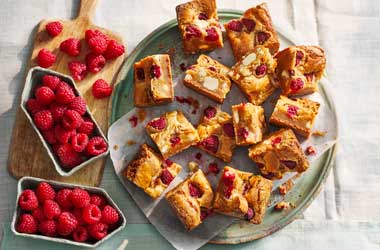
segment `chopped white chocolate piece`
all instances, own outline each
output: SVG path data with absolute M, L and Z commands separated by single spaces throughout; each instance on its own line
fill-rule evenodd
M 211 90 L 216 90 L 218 87 L 219 83 L 218 79 L 212 77 L 206 76 L 203 85 L 207 88 Z
M 257 57 L 255 53 L 252 53 L 248 55 L 243 59 L 242 63 L 246 66 L 249 65 L 254 61 L 255 61 Z

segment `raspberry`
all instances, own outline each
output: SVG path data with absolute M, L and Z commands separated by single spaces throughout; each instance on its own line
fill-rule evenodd
M 76 134 L 75 130 L 66 130 L 59 124 L 57 124 L 54 128 L 54 130 L 55 136 L 59 143 L 64 144 L 68 143 L 70 138 Z
M 90 29 L 85 31 L 85 39 L 87 43 L 91 38 L 99 36 L 107 40 L 108 42 L 109 40 L 109 39 L 105 34 L 98 30 L 90 30 Z
M 264 64 L 262 64 L 257 67 L 256 68 L 255 72 L 257 76 L 261 76 L 265 75 L 267 70 L 267 66 Z
M 57 155 L 62 165 L 62 167 L 67 168 L 72 168 L 78 165 L 82 162 L 82 158 L 81 158 L 79 153 L 75 151 L 74 150 L 70 144 L 63 144 L 58 148 L 57 153 Z
M 296 167 L 297 163 L 295 161 L 287 160 L 280 160 L 280 163 L 284 165 L 288 168 L 290 169 L 294 169 Z
M 95 223 L 97 224 L 90 225 L 88 228 L 89 233 L 91 236 L 92 237 L 97 240 L 101 240 L 103 238 L 107 235 L 108 227 L 106 224 L 102 223 Z
M 290 83 L 290 88 L 292 93 L 296 93 L 297 92 L 304 87 L 304 83 L 302 79 L 300 78 L 296 78 L 298 79 L 293 79 Z
M 84 120 L 80 127 L 77 129 L 78 133 L 84 133 L 88 135 L 91 135 L 93 131 L 94 127 L 94 123 L 92 122 L 90 118 L 86 117 L 84 117 Z
M 226 198 L 230 198 L 230 197 L 232 193 L 233 187 L 231 184 L 230 186 L 226 186 L 224 190 L 224 195 Z
M 198 144 L 203 147 L 207 150 L 213 153 L 216 153 L 218 151 L 219 145 L 219 138 L 217 136 L 213 135 L 206 138 Z
M 55 91 L 59 84 L 61 80 L 57 77 L 52 75 L 44 75 L 42 78 L 42 85 L 48 87 L 52 90 Z
M 233 138 L 234 136 L 235 138 L 235 135 L 234 128 L 232 123 L 227 123 L 223 124 L 223 130 L 226 135 Z
M 38 228 L 38 223 L 37 221 L 32 215 L 28 214 L 22 214 L 19 218 L 18 220 L 17 231 L 21 233 L 33 234 L 37 232 Z
M 75 217 L 72 213 L 68 212 L 65 212 L 61 213 L 58 219 L 57 231 L 59 235 L 66 236 L 72 233 L 77 226 L 78 223 Z
M 54 64 L 56 60 L 56 56 L 51 52 L 48 50 L 44 48 L 40 50 L 37 57 L 37 61 L 38 65 L 44 68 L 48 68 Z
M 306 154 L 309 155 L 315 155 L 316 153 L 316 149 L 312 146 L 308 146 L 305 151 Z
M 57 218 L 61 213 L 61 210 L 59 204 L 52 200 L 47 200 L 44 202 L 43 209 L 44 213 L 47 219 L 49 219 L 49 220 Z
M 79 226 L 73 231 L 72 236 L 74 241 L 79 242 L 85 242 L 88 238 L 88 232 L 86 228 L 82 226 Z
M 281 143 L 282 139 L 281 137 L 274 137 L 276 138 L 272 139 L 271 144 L 274 148 L 277 144 Z
M 193 197 L 197 198 L 201 197 L 201 193 L 197 186 L 193 185 L 194 184 L 190 183 L 188 185 L 190 195 Z
M 219 36 L 216 29 L 214 28 L 210 28 L 206 29 L 207 34 L 205 38 L 206 41 L 212 41 L 210 42 L 217 41 L 219 38 Z
M 75 56 L 74 57 L 79 55 L 81 50 L 81 44 L 79 40 L 74 38 L 71 38 L 67 39 L 60 44 L 60 49 L 61 51 L 66 53 L 71 56 Z
M 33 115 L 34 115 L 39 112 L 43 110 L 44 110 L 44 109 L 43 105 L 40 104 L 36 101 L 38 100 L 33 99 L 29 99 L 28 101 L 27 99 L 26 106 L 27 110 Z
M 96 194 L 92 194 L 90 197 L 90 204 L 93 204 L 97 206 L 101 209 L 103 209 L 106 204 L 106 201 L 104 197 L 100 195 Z
M 124 46 L 120 44 L 116 41 L 114 40 L 110 40 L 108 44 L 107 48 L 103 55 L 107 60 L 114 59 L 124 54 L 125 50 Z
M 253 208 L 248 207 L 247 213 L 246 213 L 245 217 L 247 220 L 251 220 L 253 218 L 254 214 L 254 213 L 252 209 Z
M 85 64 L 81 62 L 77 61 L 73 61 L 68 64 L 68 67 L 72 76 L 74 79 L 75 80 L 80 81 L 84 79 L 87 74 L 87 68 Z
M 53 126 L 54 121 L 51 113 L 49 110 L 44 110 L 35 114 L 33 118 L 34 122 L 36 126 L 39 130 L 44 131 L 51 129 Z
M 48 144 L 53 145 L 57 143 L 57 139 L 56 139 L 54 130 L 52 129 L 45 131 L 42 132 L 43 137 L 46 141 Z
M 222 180 L 223 178 L 223 182 L 225 186 L 232 186 L 233 183 L 235 178 L 235 173 L 231 171 L 227 170 L 226 169 L 223 173 Z
M 67 107 L 66 105 L 62 105 L 57 103 L 52 103 L 50 106 L 50 111 L 52 115 L 54 121 L 57 122 L 61 121 L 62 118 L 64 114 L 67 109 Z
M 82 213 L 83 220 L 88 224 L 94 224 L 98 222 L 99 222 L 102 217 L 102 212 L 97 206 L 93 204 L 90 204 L 83 208 Z
M 174 138 L 173 136 L 170 140 L 171 146 L 173 147 L 180 143 L 181 141 L 180 137 L 176 136 Z
M 74 110 L 66 110 L 62 118 L 62 123 L 63 127 L 67 130 L 73 130 L 77 128 L 82 124 L 83 120 L 82 116 L 76 111 Z
M 95 98 L 99 98 L 98 99 L 107 97 L 111 95 L 113 90 L 111 86 L 104 80 L 102 79 L 97 79 L 99 80 L 95 81 L 92 87 L 92 93 Z
M 24 190 L 21 194 L 18 201 L 18 205 L 22 208 L 21 209 L 28 211 L 31 211 L 37 208 L 38 206 L 38 199 L 34 191 L 27 189 L 28 190 Z
M 237 134 L 238 136 L 244 138 L 242 139 L 247 139 L 249 135 L 249 131 L 244 127 L 240 128 L 239 128 L 237 132 Z
M 205 13 L 201 13 L 198 15 L 198 19 L 201 20 L 207 20 L 208 18 L 208 17 Z
M 161 181 L 166 185 L 169 185 L 172 181 L 174 178 L 170 172 L 169 170 L 165 169 L 163 169 L 161 174 L 160 177 Z
M 252 32 L 252 31 L 255 27 L 256 24 L 254 20 L 249 19 L 245 18 L 243 18 L 242 21 L 243 24 L 246 28 L 248 32 Z
M 46 220 L 43 210 L 41 207 L 37 207 L 37 208 L 33 210 L 31 214 L 32 214 L 32 215 L 37 221 L 41 223 L 42 221 Z
M 62 23 L 58 21 L 53 21 L 55 22 L 49 22 L 45 27 L 48 34 L 52 37 L 54 37 L 58 35 L 62 32 L 63 28 L 63 27 Z
M 60 190 L 59 190 L 56 195 L 56 201 L 62 208 L 70 208 L 72 207 L 71 198 L 71 194 L 72 190 L 70 189 L 65 188 Z
M 157 130 L 163 130 L 166 126 L 166 119 L 162 117 L 155 119 L 149 122 L 148 125 L 149 126 Z
M 64 84 L 60 84 L 57 88 L 56 93 L 56 102 L 60 104 L 67 104 L 71 102 L 75 97 L 74 91 L 71 88 Z
M 104 223 L 109 225 L 117 223 L 119 220 L 119 215 L 116 209 L 115 209 L 109 205 L 106 205 L 102 211 L 102 216 L 101 221 Z
M 106 142 L 102 137 L 96 136 L 90 139 L 86 147 L 86 152 L 89 154 L 94 156 L 99 155 L 107 151 L 108 146 Z
M 90 205 L 90 197 L 89 193 L 85 190 L 81 188 L 76 188 L 72 190 L 71 197 L 71 201 L 75 208 L 81 208 L 86 207 L 89 203 Z
M 138 118 L 137 117 L 133 115 L 133 116 L 129 118 L 129 121 L 132 127 L 136 127 L 138 123 Z
M 257 33 L 257 40 L 259 44 L 263 44 L 265 42 L 270 38 L 270 34 L 261 31 Z
M 86 222 L 83 220 L 82 211 L 84 209 L 80 208 L 74 208 L 72 211 L 72 212 L 76 219 L 78 223 L 78 225 L 86 225 Z
M 218 174 L 220 170 L 219 169 L 217 163 L 213 162 L 215 163 L 210 163 L 208 167 L 209 172 L 214 173 L 216 175 Z
M 170 167 L 173 163 L 174 162 L 169 159 L 167 159 L 163 162 L 165 163 L 165 167 Z
M 231 21 L 227 24 L 227 28 L 230 30 L 237 32 L 241 32 L 243 28 L 243 23 L 237 20 L 233 20 Z
M 150 73 L 152 78 L 159 78 L 161 75 L 161 70 L 160 66 L 154 64 L 151 66 Z
M 93 53 L 98 55 L 102 54 L 106 51 L 108 43 L 107 39 L 101 36 L 96 36 L 91 38 L 87 41 L 87 42 L 90 49 Z
M 208 107 L 204 110 L 204 115 L 207 119 L 211 119 L 211 118 L 215 117 L 215 116 L 217 112 L 217 110 L 213 107 L 210 106 Z
M 91 53 L 89 53 L 86 57 L 86 65 L 88 69 L 88 71 L 92 73 L 96 73 L 100 71 L 105 65 L 106 64 L 106 60 L 103 55 L 98 55 Z
M 81 115 L 83 115 L 85 114 L 87 110 L 86 109 L 86 103 L 84 99 L 80 96 L 78 96 L 73 99 L 73 101 L 69 104 L 68 108 L 77 112 Z
M 39 226 L 39 231 L 40 231 L 42 235 L 53 237 L 56 236 L 57 232 L 57 225 L 56 221 L 52 220 L 46 220 L 42 222 L 41 223 Z
M 297 51 L 296 54 L 296 59 L 295 66 L 298 66 L 300 62 L 304 56 L 304 53 L 301 51 Z
M 39 183 L 37 188 L 36 190 L 36 194 L 38 199 L 41 204 L 47 200 L 54 200 L 55 196 L 55 191 L 51 185 L 45 182 L 40 182 L 42 183 Z
M 300 109 L 296 106 L 290 105 L 287 107 L 287 116 L 290 118 L 292 118 L 298 114 L 298 109 Z
M 212 71 L 217 72 L 216 68 L 212 66 L 209 66 L 208 69 Z
M 188 40 L 192 39 L 193 37 L 198 38 L 196 37 L 201 37 L 202 33 L 201 32 L 197 27 L 190 25 L 188 25 L 185 29 L 185 39 Z
M 71 137 L 71 144 L 73 148 L 76 152 L 83 152 L 85 149 L 88 143 L 89 139 L 87 135 L 83 133 L 79 133 Z

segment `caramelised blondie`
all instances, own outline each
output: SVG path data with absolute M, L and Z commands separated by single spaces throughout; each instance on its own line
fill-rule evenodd
M 240 218 L 244 218 L 250 222 L 256 224 L 260 224 L 264 217 L 270 198 L 272 186 L 272 181 L 266 179 L 260 176 L 256 176 L 251 173 L 242 171 L 227 166 L 223 169 L 223 173 L 220 179 L 215 196 L 213 207 L 216 212 Z
M 317 116 L 320 105 L 319 103 L 308 99 L 298 98 L 294 99 L 290 99 L 284 96 L 280 96 L 278 101 L 270 118 L 270 123 L 282 127 L 291 128 L 296 132 L 306 137 L 310 137 L 312 127 L 313 127 L 316 116 Z
M 124 172 L 124 176 L 130 181 L 140 188 L 151 197 L 155 199 L 159 197 L 181 170 L 181 166 L 169 160 L 170 159 L 165 160 L 147 144 L 140 145 L 140 150 L 138 154 L 135 159 L 130 162 Z
M 230 69 L 222 64 L 211 58 L 205 55 L 200 55 L 197 60 L 197 64 L 191 66 L 187 69 L 185 77 L 183 83 L 188 87 L 193 89 L 203 95 L 204 95 L 217 102 L 222 103 L 230 90 L 231 86 L 231 82 L 228 76 Z
M 286 172 L 296 172 L 301 173 L 307 170 L 309 164 L 305 156 L 295 135 L 291 129 L 282 129 L 271 134 L 259 144 L 252 146 L 249 150 L 249 156 L 257 165 L 261 173 L 265 178 L 272 179 L 281 179 Z

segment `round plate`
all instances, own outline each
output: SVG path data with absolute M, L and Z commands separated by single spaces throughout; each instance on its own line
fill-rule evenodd
M 335 154 L 335 145 L 318 158 L 312 165 L 301 177 L 296 180 L 293 189 L 286 195 L 286 200 L 292 203 L 295 207 L 286 211 L 278 212 L 268 208 L 263 224 L 257 225 L 251 224 L 243 221 L 233 224 L 214 238 L 211 242 L 221 244 L 234 244 L 254 240 L 268 235 L 282 228 L 298 217 L 310 204 L 318 194 L 322 185 L 329 173 Z M 188 56 L 183 55 L 182 48 L 182 44 L 176 20 L 171 20 L 154 31 L 141 41 L 135 49 L 128 57 L 121 68 L 116 81 L 118 84 L 113 93 L 112 106 L 112 110 L 110 120 L 111 124 L 133 108 L 133 63 L 149 55 L 163 53 L 168 53 L 172 55 L 173 75 L 180 74 L 180 64 L 184 59 L 189 60 Z M 241 17 L 242 12 L 233 10 L 222 10 L 218 12 L 221 23 L 229 22 L 229 20 Z M 335 112 L 332 100 L 326 89 L 320 86 L 320 92 L 328 105 Z M 291 44 L 288 38 L 279 33 L 280 39 L 283 45 L 287 43 Z M 190 58 L 195 60 L 198 55 L 192 55 Z

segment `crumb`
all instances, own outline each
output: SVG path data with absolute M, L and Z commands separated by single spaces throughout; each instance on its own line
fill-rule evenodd
M 220 56 L 216 57 L 220 60 L 223 58 Z
M 132 140 L 128 140 L 126 143 L 126 145 L 130 146 L 136 144 L 136 142 Z
M 289 180 L 284 183 L 285 184 L 280 185 L 278 189 L 279 189 L 279 193 L 282 195 L 288 194 L 286 193 L 292 188 L 294 184 L 292 180 L 293 179 L 289 179 Z
M 113 148 L 116 152 L 119 148 L 119 147 L 116 143 L 113 147 Z
M 129 121 L 132 127 L 136 127 L 138 122 L 138 118 L 137 117 L 133 115 L 133 116 L 129 118 Z
M 146 111 L 143 109 L 138 109 L 137 113 L 138 119 L 140 122 L 144 121 L 146 117 Z
M 163 49 L 164 47 L 164 46 L 161 42 L 158 46 L 159 49 Z
M 305 151 L 306 155 L 315 155 L 316 153 L 316 149 L 312 146 L 308 146 Z
M 291 206 L 291 204 L 289 202 L 281 201 L 275 205 L 274 209 L 278 211 L 286 210 L 290 208 Z
M 322 137 L 326 135 L 327 133 L 327 131 L 315 130 L 317 131 L 313 131 L 312 134 L 313 136 L 317 136 Z
M 188 164 L 189 170 L 192 172 L 194 172 L 198 170 L 199 169 L 199 165 L 195 162 L 194 161 L 190 161 Z

